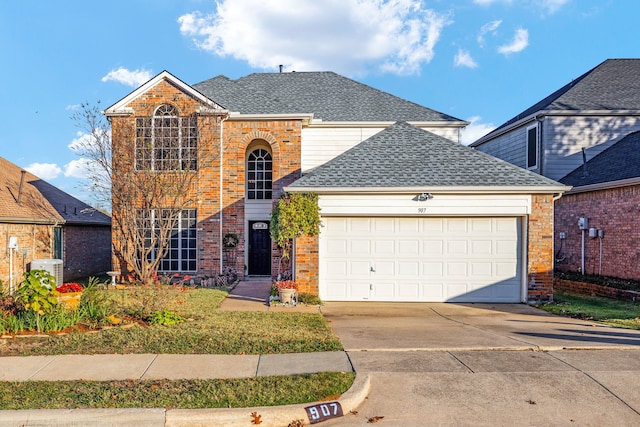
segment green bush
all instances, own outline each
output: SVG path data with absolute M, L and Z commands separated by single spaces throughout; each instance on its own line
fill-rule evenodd
M 175 324 L 180 323 L 184 320 L 181 316 L 176 313 L 166 309 L 165 309 L 154 312 L 149 319 L 149 323 L 156 325 L 166 326 Z
M 58 293 L 55 289 L 55 278 L 50 274 L 44 270 L 34 270 L 24 273 L 24 279 L 19 285 L 16 291 L 17 299 L 23 303 L 26 311 L 34 313 L 35 317 L 35 326 L 37 331 L 41 332 L 40 317 L 43 315 L 52 312 L 58 304 L 56 297 Z

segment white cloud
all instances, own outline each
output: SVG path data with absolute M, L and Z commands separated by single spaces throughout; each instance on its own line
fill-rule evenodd
M 219 0 L 215 13 L 207 15 L 200 12 L 185 14 L 178 19 L 181 33 L 192 38 L 198 47 L 221 57 L 229 56 L 246 62 L 253 67 L 275 71 L 280 64 L 284 65 L 286 70 L 305 71 L 331 70 L 350 75 L 358 74 L 374 67 L 381 71 L 399 74 L 418 74 L 422 64 L 430 62 L 435 54 L 434 49 L 444 28 L 451 23 L 449 16 L 424 8 L 422 0 L 396 0 L 392 1 L 370 0 L 328 0 L 321 2 L 314 0 Z
M 498 48 L 498 52 L 506 55 L 519 52 L 525 49 L 528 45 L 528 30 L 520 28 L 517 29 L 511 42 L 507 44 L 503 45 Z
M 474 59 L 471 56 L 469 52 L 463 49 L 459 49 L 454 58 L 454 65 L 460 67 L 476 68 L 478 65 Z
M 501 24 L 503 20 L 496 20 L 489 22 L 481 27 L 480 32 L 477 37 L 477 41 L 480 46 L 484 46 L 485 39 L 484 38 L 486 34 L 491 34 L 495 35 L 498 28 Z
M 87 179 L 90 174 L 91 170 L 91 161 L 84 158 L 73 160 L 65 165 L 64 176 L 74 178 Z
M 100 80 L 103 82 L 114 81 L 129 86 L 138 87 L 148 81 L 152 77 L 152 73 L 150 70 L 138 69 L 132 71 L 122 67 L 115 70 L 112 70 Z
M 570 1 L 568 0 L 540 0 L 537 2 L 541 8 L 546 10 L 549 14 L 553 14 L 559 10 L 562 7 Z
M 481 117 L 479 116 L 474 116 L 466 120 L 471 123 L 462 131 L 461 140 L 462 144 L 468 145 L 495 129 L 497 127 L 492 123 L 480 123 Z
M 496 3 L 501 3 L 510 4 L 514 1 L 512 0 L 473 0 L 473 3 L 483 6 L 489 6 Z
M 33 163 L 24 168 L 31 173 L 44 180 L 50 180 L 58 177 L 63 170 L 57 165 L 52 163 Z

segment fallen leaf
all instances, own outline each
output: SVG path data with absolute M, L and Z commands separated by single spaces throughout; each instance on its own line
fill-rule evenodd
M 261 419 L 261 415 L 258 415 L 257 412 L 252 412 L 251 415 L 253 419 L 251 421 L 252 424 L 257 425 L 262 423 Z
M 368 419 L 368 423 L 375 423 L 383 419 L 385 417 L 383 416 L 375 416 Z

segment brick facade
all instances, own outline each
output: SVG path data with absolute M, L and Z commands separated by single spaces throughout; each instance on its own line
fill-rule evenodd
M 554 251 L 553 244 L 554 210 L 552 195 L 532 195 L 532 204 L 528 222 L 528 238 L 527 242 L 528 248 L 527 278 L 528 298 L 528 303 L 541 303 L 553 300 L 553 255 Z
M 620 289 L 591 283 L 555 278 L 554 281 L 554 288 L 578 294 L 611 298 L 632 302 L 636 302 L 640 301 L 640 292 L 636 291 Z
M 2 281 L 4 288 L 8 289 L 10 278 L 10 273 L 11 255 L 13 256 L 13 271 L 14 285 L 22 281 L 23 273 L 29 269 L 29 263 L 34 259 L 47 259 L 53 257 L 53 225 L 41 224 L 20 224 L 2 223 L 0 226 L 0 241 L 5 243 L 0 251 L 0 281 Z M 17 237 L 18 241 L 18 249 L 14 250 L 12 255 L 8 247 L 9 237 Z
M 198 141 L 199 153 L 197 177 L 192 191 L 184 197 L 194 200 L 194 206 L 197 210 L 197 274 L 201 276 L 214 276 L 229 267 L 241 277 L 245 274 L 248 220 L 246 216 L 246 191 L 246 160 L 249 152 L 257 148 L 265 148 L 271 153 L 273 161 L 273 190 L 272 198 L 274 202 L 282 193 L 284 187 L 300 177 L 302 121 L 298 120 L 238 120 L 213 113 L 201 113 L 202 103 L 165 80 L 134 99 L 127 107 L 134 112 L 129 116 L 115 116 L 111 118 L 114 146 L 114 169 L 132 167 L 134 143 L 133 132 L 136 117 L 150 117 L 159 105 L 166 103 L 176 106 L 181 116 L 196 115 L 198 119 Z M 238 238 L 238 246 L 232 249 L 222 248 L 220 237 L 233 232 Z M 279 250 L 272 244 L 272 275 L 278 272 Z M 114 223 L 114 246 L 118 246 L 120 238 L 116 220 Z M 271 208 L 259 220 L 269 222 Z M 127 271 L 120 260 L 114 260 L 121 271 Z M 113 216 L 117 219 L 118 213 L 114 209 Z M 222 153 L 220 150 L 222 133 Z
M 65 282 L 90 276 L 95 276 L 111 270 L 111 228 L 107 226 L 78 226 L 70 225 L 64 227 L 63 236 L 64 241 L 63 246 L 63 273 Z
M 640 228 L 637 224 L 640 201 L 640 186 L 636 185 L 589 192 L 565 195 L 556 202 L 555 227 L 556 269 L 566 271 L 580 271 L 582 264 L 582 232 L 578 227 L 578 218 L 587 217 L 589 221 L 589 226 L 604 231 L 604 238 L 590 238 L 585 231 L 585 273 L 636 280 L 640 280 Z M 567 234 L 563 243 L 558 236 L 561 231 Z M 600 261 L 600 252 L 602 248 L 602 261 Z

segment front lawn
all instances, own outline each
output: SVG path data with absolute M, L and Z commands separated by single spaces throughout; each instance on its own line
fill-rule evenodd
M 175 298 L 167 306 L 185 320 L 179 323 L 166 326 L 135 322 L 124 326 L 112 327 L 88 333 L 75 331 L 60 335 L 52 334 L 42 337 L 32 336 L 0 339 L 0 356 L 74 354 L 151 353 L 194 354 L 268 354 L 343 350 L 342 345 L 320 313 L 273 312 L 223 312 L 215 310 L 227 293 L 221 290 L 203 289 L 167 290 L 176 293 Z M 117 304 L 128 305 L 133 290 L 105 290 Z
M 539 308 L 551 313 L 559 315 L 595 321 L 609 325 L 623 328 L 640 330 L 640 304 L 615 299 L 593 296 L 581 295 L 559 291 L 554 292 L 554 302 L 539 306 Z

